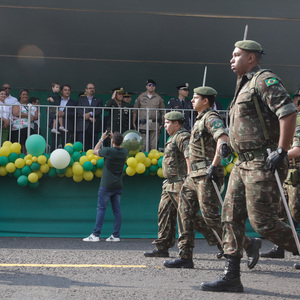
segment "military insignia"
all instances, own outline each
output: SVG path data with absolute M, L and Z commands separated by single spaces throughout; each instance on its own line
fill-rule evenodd
M 279 82 L 278 81 L 276 78 L 269 78 L 271 79 L 266 79 L 265 82 L 267 86 L 270 86 L 275 84 Z
M 217 120 L 212 123 L 212 127 L 216 129 L 222 127 L 223 127 L 223 122 L 221 120 Z
M 299 137 L 300 137 L 300 131 L 298 132 L 296 132 L 296 136 Z

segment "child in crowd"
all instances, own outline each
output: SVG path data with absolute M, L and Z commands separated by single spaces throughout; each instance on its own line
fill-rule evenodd
M 47 100 L 49 103 L 50 104 L 57 106 L 61 105 L 60 104 L 61 97 L 59 93 L 60 89 L 60 84 L 56 82 L 52 83 L 51 82 L 51 86 L 52 92 L 50 92 L 48 97 Z M 60 134 L 60 133 L 57 129 L 57 115 L 56 115 L 57 111 L 57 109 L 53 107 L 54 108 L 50 108 L 50 114 L 55 114 L 56 118 L 53 118 L 53 126 L 51 132 L 51 133 Z M 68 130 L 64 128 L 63 123 L 63 119 L 62 117 L 58 117 L 59 129 L 61 131 L 67 132 Z

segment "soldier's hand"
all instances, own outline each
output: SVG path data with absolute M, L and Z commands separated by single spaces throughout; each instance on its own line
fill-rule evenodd
M 287 150 L 286 152 L 282 147 L 280 147 L 274 151 L 271 152 L 268 156 L 266 160 L 266 168 L 272 172 L 274 174 L 277 167 L 283 160 L 287 154 Z
M 217 168 L 218 167 L 211 165 L 207 168 L 206 173 L 207 177 L 213 180 L 217 179 L 216 178 L 216 174 Z
M 231 153 L 232 155 L 232 151 L 229 145 L 228 147 L 228 144 L 224 143 L 223 143 L 221 146 L 220 152 L 220 156 L 221 158 L 225 158 L 229 156 Z

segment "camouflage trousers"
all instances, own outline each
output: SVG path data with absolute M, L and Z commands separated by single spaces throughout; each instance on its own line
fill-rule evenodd
M 274 174 L 265 170 L 265 163 L 262 161 L 255 161 L 245 162 L 239 165 L 234 166 L 231 173 L 226 194 L 222 212 L 223 238 L 223 246 L 225 254 L 240 257 L 243 255 L 243 244 L 245 237 L 245 225 L 247 216 L 254 230 L 261 235 L 280 247 L 292 252 L 297 252 L 297 247 L 290 226 L 278 219 L 278 207 L 280 195 L 277 183 Z M 277 169 L 282 182 L 287 174 L 287 160 Z
M 178 220 L 179 240 L 178 238 L 179 256 L 182 258 L 192 258 L 194 245 L 195 233 L 194 226 L 195 228 L 195 216 L 199 214 L 199 210 L 201 210 L 203 220 L 208 227 L 213 229 L 216 231 L 220 238 L 222 238 L 222 232 L 220 210 L 220 203 L 211 180 L 205 176 L 192 177 L 188 176 L 183 185 L 181 190 L 178 211 Z M 219 189 L 223 182 L 223 179 L 220 179 L 217 183 Z
M 286 183 L 283 184 L 285 195 L 288 202 L 290 212 L 291 212 L 292 217 L 296 222 L 300 223 L 300 180 L 296 186 L 286 184 Z M 284 215 L 283 219 L 286 221 L 288 220 L 284 206 L 282 202 L 280 202 L 280 215 Z
M 165 182 L 163 186 L 161 197 L 158 210 L 158 238 L 152 244 L 156 245 L 157 249 L 162 250 L 167 250 L 175 245 L 176 235 L 176 225 L 177 213 L 180 191 L 182 186 L 182 182 L 171 183 Z M 203 218 L 199 213 L 194 213 L 194 223 L 195 229 L 203 235 L 207 241 L 209 245 L 216 245 L 218 242 L 215 236 L 210 228 L 206 224 Z M 179 224 L 179 218 L 178 221 Z

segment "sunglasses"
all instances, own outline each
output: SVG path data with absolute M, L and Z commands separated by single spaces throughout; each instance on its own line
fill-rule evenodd
M 3 87 L 3 89 L 7 89 L 11 90 L 11 88 L 9 87 Z
M 154 86 L 155 88 L 156 84 L 149 83 L 148 85 L 149 87 Z

